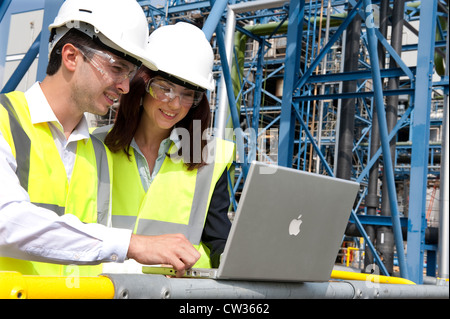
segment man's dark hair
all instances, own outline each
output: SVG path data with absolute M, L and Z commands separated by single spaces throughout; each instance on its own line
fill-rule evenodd
M 91 37 L 80 31 L 74 28 L 72 28 L 59 40 L 53 49 L 50 55 L 48 66 L 46 71 L 47 75 L 54 75 L 59 69 L 61 65 L 61 52 L 63 47 L 68 43 L 73 45 L 78 48 L 80 45 L 90 47 L 99 50 L 103 49 L 99 45 L 94 42 Z M 49 38 L 52 39 L 54 35 L 54 29 Z

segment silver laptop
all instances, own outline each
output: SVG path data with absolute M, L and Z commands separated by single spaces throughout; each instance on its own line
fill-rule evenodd
M 358 183 L 264 163 L 252 162 L 220 264 L 219 269 L 189 269 L 184 276 L 232 280 L 285 281 L 328 281 L 330 276 L 359 187 Z M 171 268 L 144 266 L 143 273 L 175 275 L 175 271 Z

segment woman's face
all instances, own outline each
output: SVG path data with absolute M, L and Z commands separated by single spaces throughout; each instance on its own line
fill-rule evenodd
M 164 130 L 170 130 L 180 121 L 186 116 L 192 106 L 193 102 L 196 98 L 196 91 L 192 90 L 186 88 L 159 77 L 150 80 L 147 86 L 147 95 L 146 93 L 143 100 L 144 114 L 150 122 L 150 124 Z

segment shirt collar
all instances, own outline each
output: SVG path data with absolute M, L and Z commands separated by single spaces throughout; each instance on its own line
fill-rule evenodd
M 158 153 L 158 155 L 163 154 L 167 154 L 172 144 L 173 143 L 176 148 L 179 149 L 181 141 L 179 137 L 179 134 L 177 134 L 177 128 L 173 128 L 169 136 L 165 139 L 161 141 Z M 138 152 L 142 154 L 133 136 L 132 142 L 131 140 L 130 146 L 137 150 L 138 150 Z
M 61 131 L 63 132 L 63 128 L 61 124 L 54 113 L 45 96 L 40 86 L 39 82 L 35 82 L 25 93 L 25 97 L 27 101 L 29 108 L 31 120 L 32 124 L 44 123 L 46 122 L 51 123 Z M 71 140 L 80 140 L 85 139 L 85 143 L 90 137 L 89 132 L 89 128 L 87 120 L 84 115 L 68 139 Z

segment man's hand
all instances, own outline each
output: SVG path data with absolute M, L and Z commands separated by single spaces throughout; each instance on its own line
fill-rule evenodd
M 132 234 L 130 244 L 128 250 L 127 257 L 133 259 L 142 264 L 150 265 L 161 264 L 170 264 L 177 272 L 177 277 L 182 276 L 185 270 L 191 268 L 197 261 L 200 257 L 200 254 L 187 239 L 183 234 L 170 234 L 154 236 L 148 236 Z

